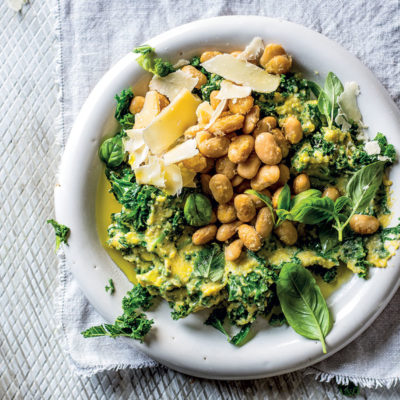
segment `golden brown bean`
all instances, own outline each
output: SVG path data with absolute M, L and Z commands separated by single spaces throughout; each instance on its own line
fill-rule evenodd
M 257 191 L 261 191 L 266 188 L 272 185 L 278 181 L 280 175 L 280 171 L 278 165 L 265 165 L 260 168 L 257 174 L 251 181 L 251 187 Z
M 211 107 L 215 110 L 221 101 L 221 100 L 216 97 L 218 95 L 220 91 L 219 90 L 215 90 L 210 93 L 210 101 Z M 228 105 L 227 102 L 223 110 L 223 111 L 227 111 L 228 109 Z
M 238 227 L 243 223 L 240 221 L 233 221 L 235 222 L 224 224 L 222 224 L 218 229 L 216 235 L 216 239 L 219 241 L 225 242 L 235 235 L 238 229 Z
M 243 126 L 242 131 L 244 134 L 248 134 L 252 133 L 255 128 L 257 123 L 259 120 L 260 113 L 260 109 L 258 105 L 254 105 L 246 115 L 245 118 Z
M 350 228 L 355 232 L 359 234 L 365 235 L 374 233 L 378 230 L 380 225 L 379 221 L 376 217 L 367 215 L 355 214 L 350 220 Z
M 221 131 L 226 134 L 241 129 L 243 126 L 244 120 L 244 116 L 239 114 L 234 114 L 236 115 L 229 115 L 219 118 L 208 130 L 212 133 Z
M 322 195 L 322 197 L 329 197 L 331 200 L 336 201 L 336 199 L 340 197 L 340 194 L 337 188 L 333 187 L 327 187 L 324 191 Z
M 282 190 L 283 190 L 283 186 L 275 190 L 272 197 L 272 204 L 274 209 L 278 208 L 278 202 L 279 196 Z
M 202 63 L 209 60 L 209 59 L 213 58 L 218 55 L 221 55 L 222 53 L 218 51 L 206 51 L 202 53 L 200 57 L 200 62 Z
M 264 50 L 263 54 L 260 59 L 260 65 L 265 68 L 268 62 L 273 58 L 279 55 L 283 55 L 287 54 L 283 47 L 279 44 L 271 43 L 266 46 Z
M 208 166 L 207 158 L 200 154 L 198 154 L 188 159 L 183 160 L 182 162 L 185 167 L 195 172 L 202 172 L 206 170 Z
M 288 167 L 284 164 L 279 164 L 278 166 L 280 171 L 280 175 L 279 179 L 276 183 L 277 186 L 283 186 L 289 181 L 290 177 L 290 171 Z
M 246 96 L 248 97 L 233 99 L 229 99 L 228 102 L 228 106 L 230 111 L 234 114 L 242 114 L 244 115 L 248 113 L 253 106 L 254 104 L 254 100 L 252 96 Z
M 297 230 L 296 229 L 291 221 L 285 220 L 276 228 L 275 229 L 275 233 L 281 241 L 285 244 L 289 246 L 293 245 L 297 242 L 298 236 Z
M 243 244 L 242 240 L 238 239 L 237 239 L 225 248 L 225 259 L 229 261 L 233 261 L 239 258 L 241 254 L 243 246 Z
M 290 56 L 286 55 L 277 55 L 270 60 L 265 67 L 265 69 L 268 73 L 275 74 L 286 74 L 290 69 L 292 65 L 292 59 Z
M 213 224 L 212 225 L 208 225 L 199 229 L 195 231 L 192 237 L 192 240 L 193 244 L 198 245 L 202 245 L 207 243 L 211 241 L 215 238 L 217 231 L 217 226 Z
M 210 179 L 209 186 L 210 189 L 214 198 L 218 203 L 223 204 L 228 203 L 232 198 L 233 194 L 233 190 L 232 185 L 229 179 L 224 175 L 220 174 L 216 174 Z
M 236 174 L 236 164 L 231 161 L 227 156 L 226 156 L 216 160 L 215 169 L 218 174 L 222 174 L 226 176 L 231 180 Z
M 253 194 L 247 194 L 252 200 L 255 205 L 256 209 L 259 209 L 265 206 L 265 204 L 263 200 L 262 200 L 257 196 Z M 259 192 L 259 193 L 263 194 L 271 199 L 271 194 L 269 190 L 267 189 L 265 189 Z
M 304 174 L 299 174 L 293 181 L 293 188 L 294 194 L 298 194 L 307 190 L 310 189 L 310 181 L 307 175 L 303 173 Z
M 299 143 L 303 137 L 303 132 L 301 124 L 299 120 L 294 116 L 289 116 L 285 121 L 283 125 L 285 135 L 287 139 L 290 143 L 295 144 Z
M 211 217 L 210 224 L 215 224 L 217 221 L 217 217 L 215 212 L 213 209 Z
M 250 180 L 243 180 L 243 182 L 237 186 L 235 188 L 235 192 L 238 194 L 245 192 L 248 188 L 249 190 L 251 186 L 250 184 Z
M 200 175 L 200 183 L 201 181 L 202 192 L 205 194 L 210 195 L 212 194 L 210 188 L 209 189 L 209 184 L 211 177 L 211 175 L 204 173 Z
M 233 187 L 235 187 L 239 185 L 243 182 L 244 178 L 240 177 L 242 176 L 236 175 L 231 181 Z
M 261 164 L 261 162 L 257 155 L 258 154 L 252 153 L 247 159 L 247 160 L 238 164 L 237 169 L 237 173 L 242 177 L 247 179 L 251 179 L 254 178 L 258 171 Z
M 221 136 L 216 137 L 206 131 L 201 131 L 196 134 L 196 139 L 198 148 L 201 154 L 209 158 L 218 158 L 222 157 L 228 153 L 230 142 L 228 138 Z
M 282 152 L 275 139 L 273 135 L 267 132 L 263 132 L 258 135 L 255 140 L 255 152 L 262 162 L 268 165 L 274 165 L 279 164 L 282 159 Z
M 253 134 L 256 138 L 260 133 L 265 132 L 269 132 L 273 129 L 275 129 L 277 125 L 277 119 L 271 116 L 267 116 L 262 119 L 258 122 L 254 131 Z
M 288 141 L 285 137 L 280 129 L 276 128 L 272 129 L 270 133 L 272 133 L 274 137 L 276 142 L 281 149 L 282 153 L 282 158 L 286 158 L 288 156 L 290 147 L 290 143 Z
M 187 65 L 183 67 L 182 70 L 183 71 L 187 73 L 193 77 L 198 79 L 198 81 L 195 87 L 196 89 L 200 89 L 203 84 L 207 83 L 207 77 L 200 71 L 194 67 L 190 65 Z
M 246 194 L 240 194 L 234 197 L 234 205 L 236 212 L 237 218 L 241 221 L 245 222 L 249 222 L 255 217 L 256 213 L 256 208 L 251 198 L 251 197 Z
M 246 161 L 249 156 L 254 148 L 254 138 L 250 135 L 241 135 L 234 138 L 233 139 L 229 146 L 228 152 L 228 156 L 229 160 L 233 163 L 240 163 Z
M 249 225 L 245 224 L 239 226 L 238 231 L 239 238 L 242 240 L 245 247 L 252 251 L 257 251 L 261 248 L 262 242 L 261 244 L 261 239 L 259 235 L 253 227 Z
M 130 113 L 134 114 L 138 113 L 142 110 L 145 100 L 146 99 L 142 96 L 135 96 L 132 100 L 130 104 L 129 109 Z
M 205 173 L 207 173 L 211 171 L 214 167 L 215 162 L 214 159 L 210 158 L 206 158 L 206 163 L 207 165 L 205 169 L 200 172 Z
M 225 204 L 219 204 L 218 206 L 217 213 L 217 217 L 220 222 L 224 224 L 233 222 L 237 219 L 236 212 L 234 205 L 232 203 L 229 203 Z
M 161 94 L 159 94 L 159 101 L 161 110 L 169 105 L 170 103 L 167 97 Z
M 191 138 L 195 137 L 197 133 L 203 130 L 203 127 L 199 125 L 194 125 L 185 130 L 184 134 L 186 138 Z
M 273 215 L 271 211 L 268 207 L 264 207 L 259 210 L 256 221 L 255 226 L 255 228 L 258 234 L 264 239 L 270 236 L 274 226 L 274 220 Z

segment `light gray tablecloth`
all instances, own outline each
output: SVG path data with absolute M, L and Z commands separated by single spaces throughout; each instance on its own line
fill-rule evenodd
M 400 68 L 398 62 L 400 55 L 400 6 L 397 0 L 386 1 L 382 4 L 359 0 L 350 2 L 310 1 L 227 1 L 220 0 L 194 1 L 159 1 L 125 2 L 117 0 L 90 0 L 83 1 L 57 0 L 57 33 L 60 47 L 58 57 L 58 79 L 60 86 L 59 98 L 62 112 L 58 121 L 59 139 L 64 147 L 74 119 L 90 91 L 108 68 L 135 46 L 144 42 L 149 38 L 173 27 L 196 19 L 228 14 L 251 14 L 282 18 L 305 25 L 335 40 L 361 59 L 377 76 L 386 87 L 396 102 L 400 105 Z M 306 371 L 327 382 L 335 377 L 338 382 L 346 383 L 349 379 L 367 387 L 390 386 L 398 382 L 400 375 L 400 329 L 397 311 L 400 305 L 400 295 L 397 294 L 385 311 L 364 334 L 345 349 Z M 154 365 L 152 360 L 118 340 L 103 338 L 83 340 L 79 332 L 92 325 L 103 322 L 83 295 L 69 272 L 68 265 L 62 259 L 61 268 L 59 317 L 63 336 L 64 345 L 77 372 L 89 375 L 102 370 L 128 367 L 135 368 Z

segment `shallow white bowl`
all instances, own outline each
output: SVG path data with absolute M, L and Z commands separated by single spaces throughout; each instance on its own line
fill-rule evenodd
M 172 321 L 167 303 L 163 302 L 149 316 L 155 319 L 155 324 L 146 343 L 140 344 L 132 340 L 127 340 L 158 361 L 176 370 L 201 377 L 227 379 L 240 379 L 264 377 L 285 373 L 310 365 L 327 357 L 347 345 L 372 323 L 393 296 L 399 284 L 400 270 L 398 266 L 400 258 L 399 253 L 390 261 L 388 269 L 371 269 L 369 280 L 365 281 L 355 276 L 329 298 L 328 303 L 336 322 L 327 338 L 328 354 L 323 356 L 320 343 L 302 338 L 289 327 L 270 328 L 263 322 L 258 322 L 255 337 L 241 349 L 228 344 L 224 336 L 214 329 L 203 324 L 205 315 L 192 315 L 181 321 Z M 136 93 L 143 93 L 150 76 L 135 63 L 136 54 L 129 53 L 108 71 L 93 90 L 77 118 L 69 138 L 62 161 L 58 185 L 55 191 L 56 219 L 71 228 L 69 244 L 65 251 L 74 275 L 85 294 L 105 320 L 112 322 L 121 310 L 121 299 L 131 285 L 100 244 L 96 230 L 95 211 L 96 189 L 101 171 L 97 150 L 104 137 L 114 133 L 118 127 L 113 117 L 115 103 L 114 95 L 132 84 Z M 279 42 L 294 57 L 296 69 L 315 79 L 314 70 L 324 78 L 329 71 L 335 72 L 343 82 L 355 80 L 359 83 L 362 93 L 358 101 L 371 137 L 378 131 L 384 132 L 391 143 L 400 149 L 400 117 L 399 112 L 387 93 L 371 72 L 352 55 L 327 38 L 302 26 L 280 20 L 251 16 L 229 16 L 198 21 L 175 28 L 146 42 L 156 48 L 157 54 L 174 62 L 181 58 L 188 58 L 207 49 L 215 49 L 231 51 L 241 49 L 255 36 L 261 36 L 265 42 Z M 400 170 L 397 164 L 391 171 L 394 192 L 398 193 L 400 182 Z M 111 296 L 105 292 L 104 287 L 109 278 L 114 279 L 117 295 Z

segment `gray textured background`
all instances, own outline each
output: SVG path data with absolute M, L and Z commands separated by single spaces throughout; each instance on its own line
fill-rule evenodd
M 0 200 L 0 298 L 1 302 L 0 349 L 0 398 L 9 399 L 175 399 L 218 399 L 222 398 L 241 399 L 269 398 L 274 399 L 334 399 L 341 398 L 334 383 L 322 384 L 300 374 L 292 374 L 264 380 L 240 382 L 220 382 L 197 379 L 162 368 L 138 371 L 126 371 L 102 373 L 89 378 L 74 376 L 71 372 L 66 355 L 61 348 L 55 326 L 55 299 L 58 282 L 57 261 L 54 251 L 53 229 L 45 224 L 46 219 L 53 216 L 53 188 L 58 161 L 59 147 L 55 140 L 56 133 L 55 120 L 59 113 L 54 75 L 56 50 L 54 23 L 50 2 L 34 0 L 19 15 L 9 10 L 4 1 L 0 5 Z M 381 399 L 400 398 L 398 389 L 362 389 L 360 398 Z M 397 87 L 390 92 L 399 101 L 400 79 L 397 79 Z M 386 76 L 378 76 L 385 85 Z

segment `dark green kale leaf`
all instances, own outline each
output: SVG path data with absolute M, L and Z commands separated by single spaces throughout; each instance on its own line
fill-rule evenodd
M 251 325 L 250 323 L 245 325 L 241 328 L 241 330 L 236 335 L 231 338 L 230 343 L 234 344 L 234 345 L 239 347 L 239 346 L 243 345 L 250 331 Z
M 143 341 L 144 336 L 149 332 L 154 321 L 152 320 L 148 320 L 145 314 L 136 312 L 138 308 L 146 309 L 150 308 L 152 296 L 148 293 L 147 289 L 143 288 L 138 283 L 132 290 L 127 293 L 122 302 L 123 314 L 116 319 L 114 324 L 105 324 L 92 327 L 82 332 L 82 335 L 86 338 L 102 336 L 109 336 L 113 338 L 120 336 L 129 337 L 138 340 Z
M 68 237 L 71 229 L 64 225 L 60 224 L 56 221 L 53 219 L 49 219 L 51 220 L 47 220 L 47 223 L 51 224 L 55 230 L 56 240 L 56 251 L 58 250 L 62 242 L 63 243 L 67 244 Z
M 207 319 L 204 323 L 206 325 L 212 326 L 216 329 L 223 333 L 230 341 L 230 337 L 223 325 L 227 315 L 227 312 L 225 308 L 217 308 L 212 311 Z
M 190 61 L 190 65 L 191 65 L 197 68 L 198 66 L 199 68 L 201 63 L 200 60 L 200 56 L 194 56 Z
M 123 89 L 120 94 L 116 94 L 115 98 L 117 102 L 115 113 L 115 117 L 118 121 L 119 122 L 122 120 L 125 115 L 129 113 L 129 109 L 130 103 L 134 96 L 134 94 L 131 88 L 127 88 L 129 89 Z
M 310 90 L 308 82 L 306 79 L 301 78 L 299 74 L 291 73 L 286 74 L 281 74 L 281 78 L 280 85 L 278 90 L 285 98 L 293 94 L 297 94 L 301 100 L 307 100 L 310 96 Z
M 259 106 L 260 110 L 260 118 L 263 118 L 267 116 L 272 116 L 277 117 L 278 115 L 276 111 L 276 107 L 277 105 L 274 100 L 274 94 L 272 93 L 265 94 L 259 93 L 254 93 L 253 96 L 255 100 L 254 103 L 255 105 Z
M 316 265 L 308 267 L 309 270 L 316 275 L 317 275 L 321 276 L 324 282 L 329 283 L 333 282 L 336 279 L 337 275 L 337 267 L 333 267 L 329 269 L 323 268 L 323 267 L 319 265 Z
M 212 244 L 207 246 L 200 250 L 197 254 L 194 264 L 193 276 L 209 279 L 214 282 L 221 280 L 224 274 L 225 260 L 224 252 L 222 251 L 220 247 L 216 242 Z
M 283 313 L 278 313 L 280 314 L 272 314 L 270 317 L 269 321 L 269 325 L 276 327 L 282 326 L 286 323 L 287 323 L 286 319 Z
M 360 389 L 358 385 L 355 385 L 352 381 L 348 381 L 350 382 L 346 385 L 338 385 L 338 386 L 340 393 L 347 397 L 356 397 L 359 393 Z
M 372 265 L 366 260 L 367 256 L 367 250 L 365 246 L 365 243 L 363 238 L 359 236 L 351 235 L 344 240 L 340 247 L 339 258 L 344 263 L 352 262 L 359 271 L 358 276 L 362 278 L 367 279 L 370 265 Z
M 108 283 L 109 284 L 105 286 L 105 291 L 110 293 L 111 295 L 114 294 L 115 290 L 115 288 L 114 283 L 112 279 L 109 279 Z
M 221 76 L 214 74 L 209 75 L 207 83 L 201 86 L 200 93 L 201 97 L 203 101 L 209 101 L 211 92 L 215 90 L 219 90 L 220 89 L 220 85 L 223 79 Z
M 148 45 L 144 45 L 138 47 L 133 50 L 134 53 L 139 53 L 142 55 L 136 59 L 136 60 L 141 67 L 147 71 L 152 73 L 160 77 L 164 77 L 170 73 L 175 71 L 175 69 L 171 63 L 160 58 L 155 58 L 155 50 Z
M 123 131 L 128 130 L 133 128 L 135 121 L 135 117 L 133 114 L 129 113 L 126 113 L 123 118 L 119 120 L 119 122 Z

